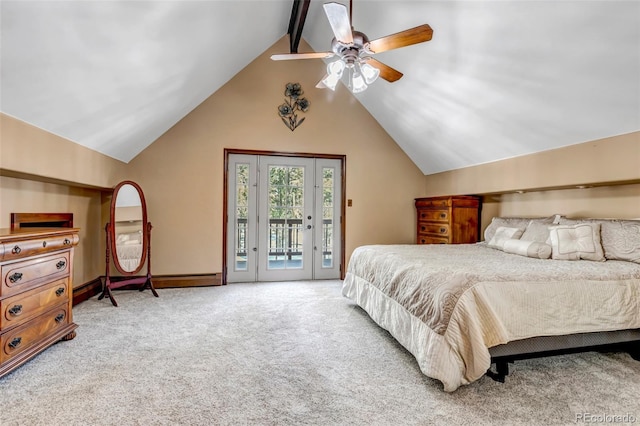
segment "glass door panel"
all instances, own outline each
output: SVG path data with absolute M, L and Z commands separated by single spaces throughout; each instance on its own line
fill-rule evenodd
M 303 258 L 303 242 L 304 238 L 302 226 L 302 212 L 304 205 L 303 197 L 304 193 L 304 168 L 296 166 L 273 166 L 268 167 L 268 191 L 269 195 L 268 218 L 269 233 L 268 238 L 269 248 L 267 269 L 300 269 L 304 267 Z
M 340 202 L 342 198 L 341 191 L 341 161 L 329 159 L 316 159 L 315 165 L 316 181 L 316 211 L 321 217 L 315 230 L 314 271 L 314 279 L 340 278 L 341 240 L 341 207 Z
M 257 210 L 255 199 L 257 195 L 257 157 L 253 155 L 232 155 L 229 160 L 228 171 L 227 230 L 227 282 L 256 281 L 256 251 Z
M 236 227 L 234 235 L 235 261 L 235 270 L 240 271 L 247 271 L 247 265 L 248 250 L 247 241 L 248 208 L 249 178 L 249 164 L 244 163 L 236 164 L 235 172 L 236 174 L 236 218 L 235 223 Z
M 260 217 L 265 218 L 259 227 L 259 241 L 265 241 L 264 246 L 259 248 L 258 259 L 259 266 L 258 273 L 261 281 L 280 280 L 311 279 L 313 274 L 312 265 L 313 259 L 311 255 L 312 250 L 313 192 L 313 159 L 285 157 L 263 156 L 260 160 L 260 173 L 259 196 Z

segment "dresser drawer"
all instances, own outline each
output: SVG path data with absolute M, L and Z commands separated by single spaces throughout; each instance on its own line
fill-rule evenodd
M 419 235 L 418 238 L 418 244 L 448 244 L 449 242 L 449 238 L 445 237 L 441 237 L 426 235 Z
M 17 328 L 2 334 L 0 338 L 0 344 L 2 349 L 0 353 L 0 362 L 4 362 L 26 350 L 40 343 L 43 339 L 59 330 L 66 329 L 70 321 L 68 313 L 68 305 L 63 305 L 52 310 Z
M 448 210 L 438 210 L 434 209 L 434 210 L 423 209 L 418 211 L 418 221 L 445 222 L 449 222 L 450 216 Z
M 452 206 L 452 202 L 450 198 L 433 198 L 431 199 L 416 199 L 415 205 L 418 208 L 424 207 L 429 208 L 440 208 Z
M 64 302 L 67 302 L 69 297 L 69 278 L 64 278 L 46 285 L 5 299 L 0 301 L 0 330 L 4 330 L 21 324 L 39 315 L 52 307 Z
M 418 234 L 435 234 L 441 236 L 448 236 L 450 232 L 450 227 L 448 223 L 438 223 L 422 222 L 418 222 Z
M 64 277 L 69 275 L 70 267 L 70 252 L 66 251 L 50 255 L 33 258 L 29 260 L 2 265 L 1 270 L 2 282 L 0 288 L 0 297 L 4 298 L 27 290 L 51 280 Z
M 67 235 L 52 236 L 13 242 L 9 242 L 3 243 L 0 252 L 2 255 L 0 260 L 7 261 L 23 258 L 30 256 L 59 250 L 72 247 L 78 243 L 78 236 L 71 233 Z

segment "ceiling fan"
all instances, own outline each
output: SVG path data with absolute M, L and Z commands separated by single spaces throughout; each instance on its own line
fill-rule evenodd
M 394 49 L 428 41 L 432 38 L 433 30 L 427 23 L 423 25 L 370 41 L 364 33 L 354 30 L 351 24 L 351 18 L 345 5 L 339 3 L 331 2 L 323 5 L 328 20 L 335 36 L 332 41 L 332 52 L 321 52 L 276 54 L 271 56 L 271 60 L 318 59 L 325 59 L 338 56 L 337 60 L 328 64 L 326 74 L 316 87 L 334 90 L 346 69 L 348 73 L 348 87 L 354 93 L 362 92 L 379 77 L 389 82 L 395 82 L 403 76 L 401 72 L 373 58 L 372 55 Z M 350 0 L 350 9 L 352 12 L 352 0 Z

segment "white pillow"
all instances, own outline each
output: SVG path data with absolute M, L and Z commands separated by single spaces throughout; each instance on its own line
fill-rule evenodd
M 484 241 L 489 242 L 493 237 L 499 226 L 511 227 L 526 228 L 529 223 L 533 221 L 534 222 L 544 223 L 549 225 L 558 224 L 561 216 L 562 215 L 556 214 L 549 217 L 534 218 L 532 217 L 493 217 L 491 222 L 484 231 Z
M 600 237 L 600 229 L 601 225 L 598 223 L 583 223 L 574 225 L 563 225 L 550 227 L 550 240 L 552 248 L 552 258 L 560 260 L 577 260 L 581 259 L 597 261 L 604 261 L 605 259 Z
M 541 222 L 532 220 L 529 223 L 520 239 L 527 241 L 544 243 L 548 241 L 549 235 L 549 223 Z
M 601 231 L 602 245 L 606 259 L 617 260 L 622 260 L 640 263 L 640 220 L 611 220 L 609 221 L 601 221 Z
M 546 259 L 550 259 L 552 252 L 552 247 L 548 244 L 540 242 L 510 239 L 505 241 L 503 248 L 504 252 L 533 258 Z
M 519 228 L 499 226 L 496 230 L 494 235 L 488 243 L 488 246 L 495 249 L 503 250 L 503 247 L 506 241 L 510 239 L 519 239 L 524 232 L 524 228 Z

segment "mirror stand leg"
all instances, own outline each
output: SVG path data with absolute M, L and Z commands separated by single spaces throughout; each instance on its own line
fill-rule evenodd
M 114 306 L 117 307 L 118 305 L 109 286 L 106 287 L 106 291 L 108 294 L 108 296 Z
M 152 293 L 155 297 L 159 297 L 158 293 L 157 293 L 152 281 L 151 275 L 149 273 L 147 276 L 147 279 L 143 285 L 140 289 L 141 292 L 147 288 L 149 288 L 150 289 Z
M 105 296 L 108 297 L 114 306 L 117 307 L 118 305 L 116 301 L 110 288 L 110 283 L 111 282 L 107 281 L 104 286 L 104 288 L 98 299 L 99 300 L 103 299 Z
M 159 296 L 155 289 L 151 280 L 150 278 L 149 281 L 149 285 L 152 292 L 155 297 L 159 297 Z

